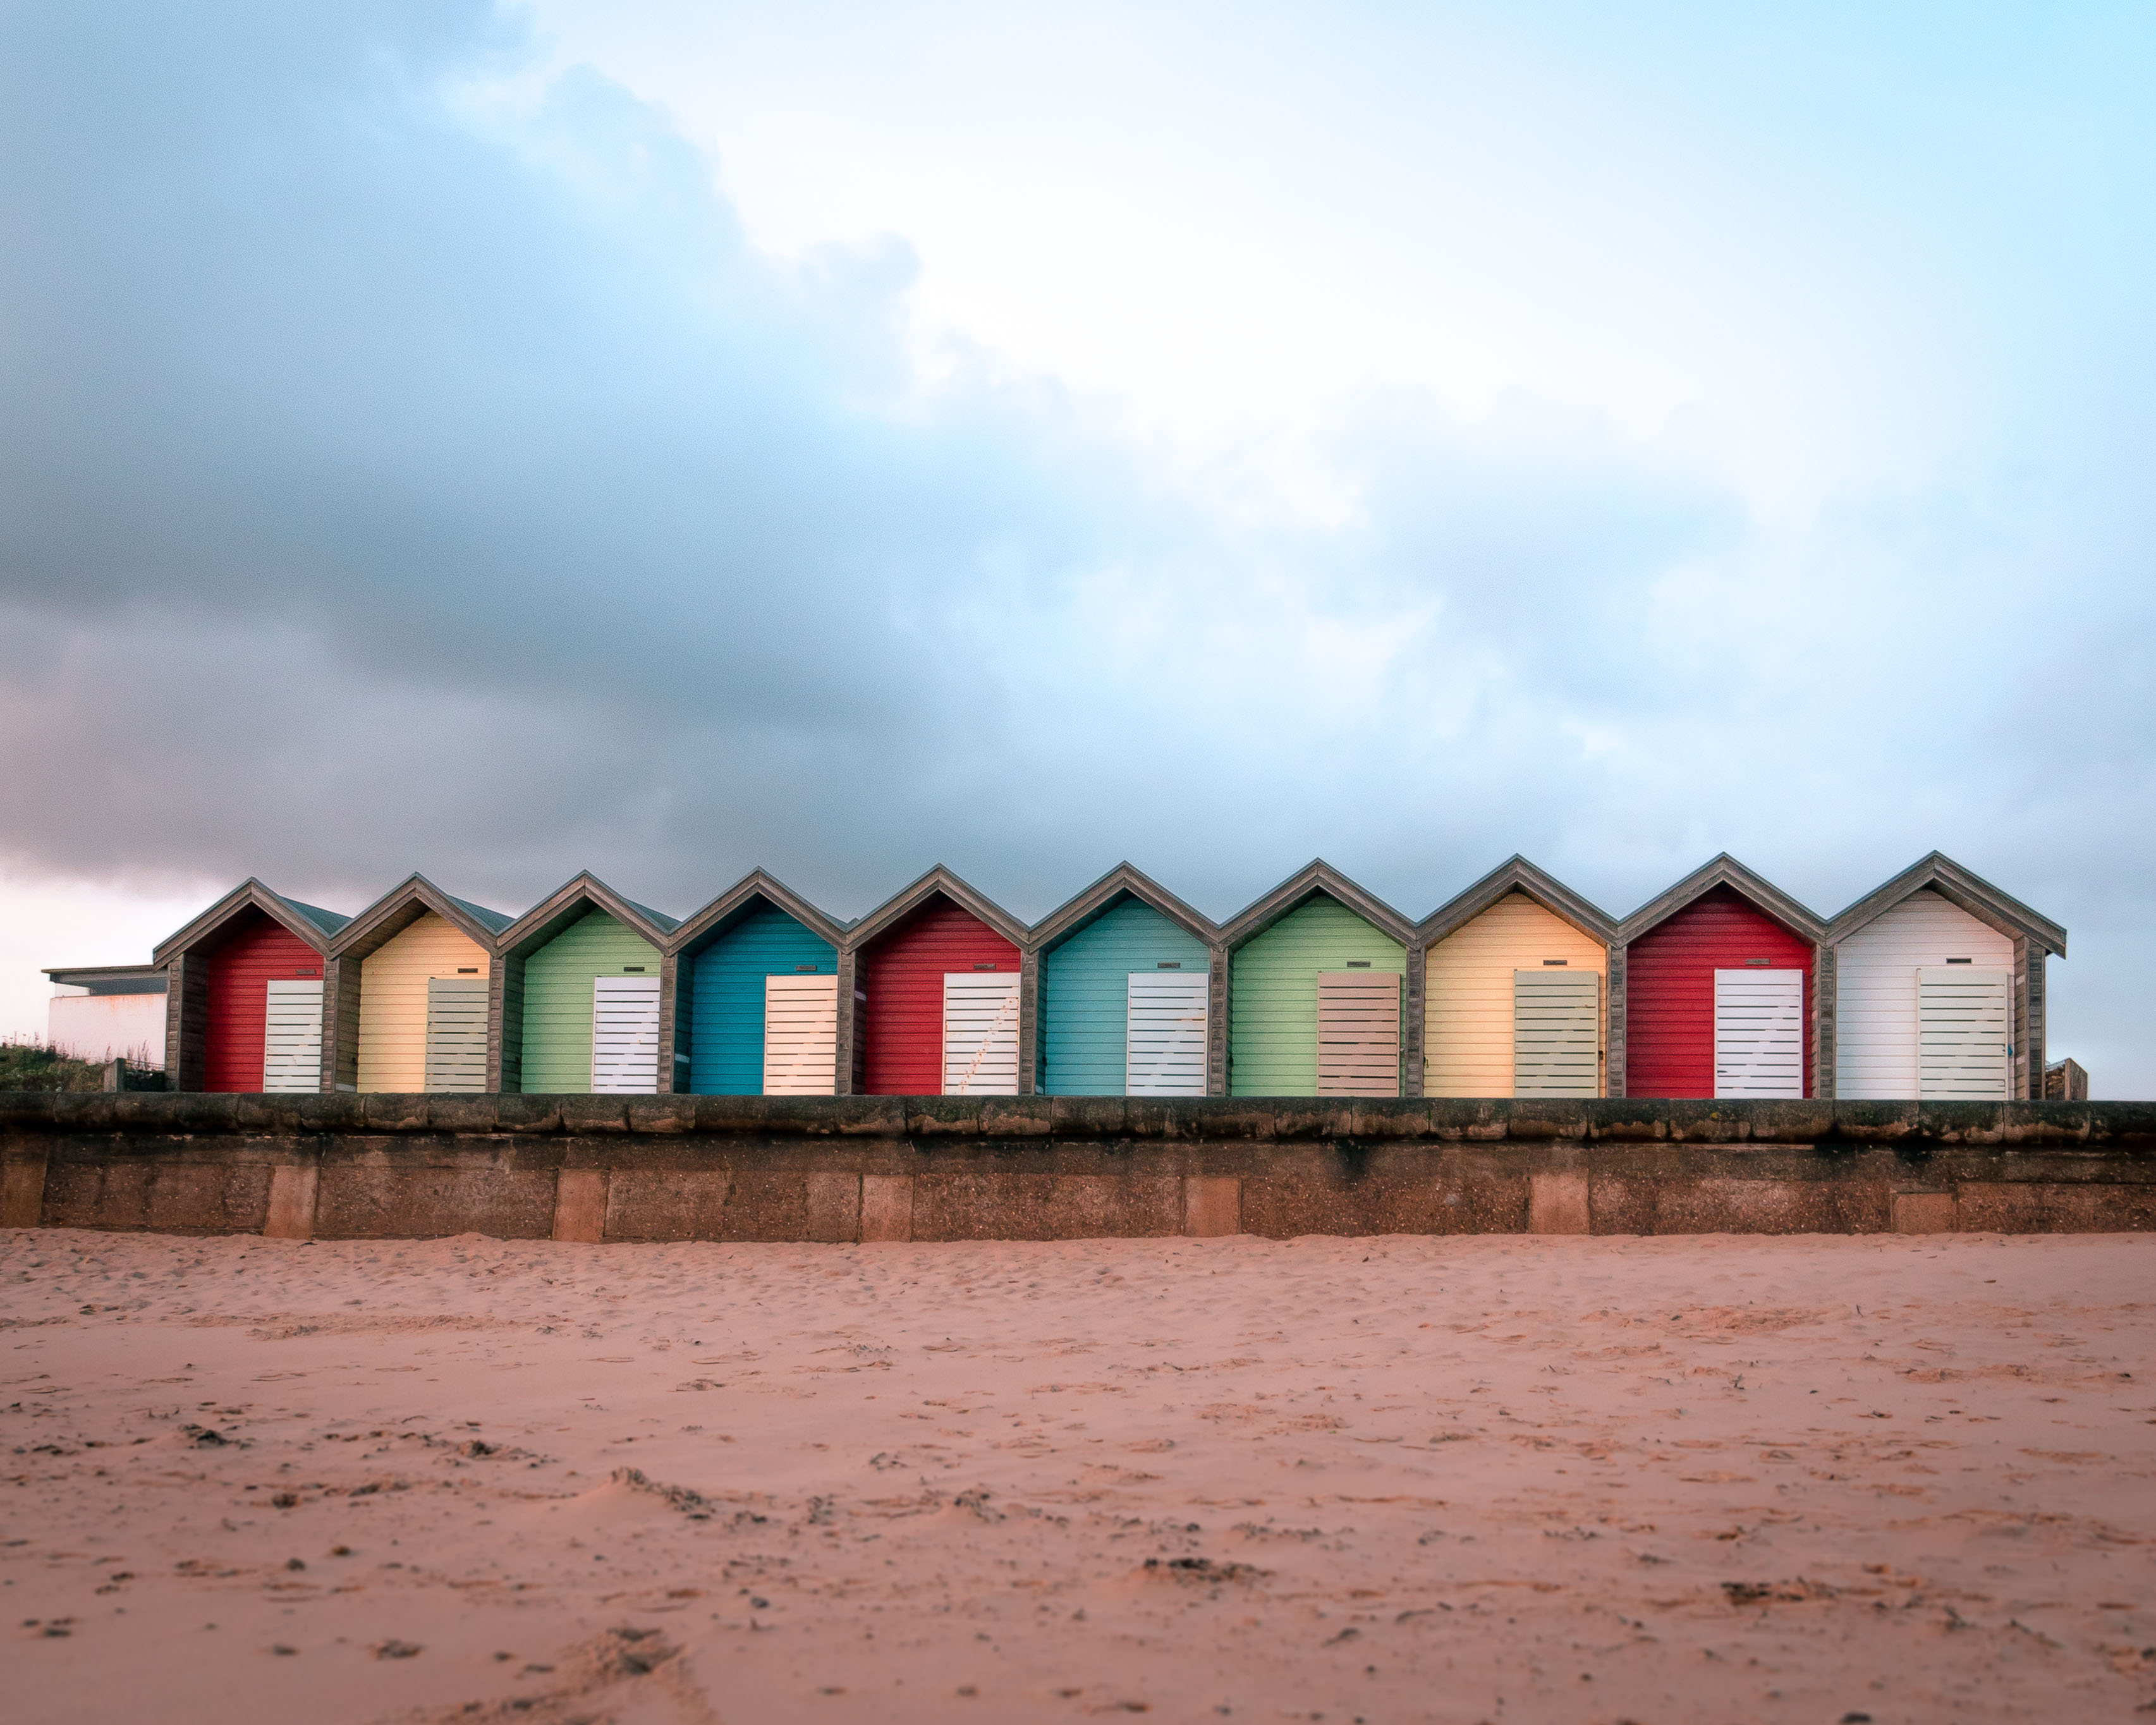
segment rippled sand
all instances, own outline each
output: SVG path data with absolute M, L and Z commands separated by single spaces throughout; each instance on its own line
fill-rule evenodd
M 0 1622 L 10 1640 L 2 1711 L 43 1721 L 1059 1720 L 1148 1712 L 1177 1720 L 2123 1720 L 2156 1697 L 2154 1241 L 2148 1237 L 1244 1240 L 845 1246 L 587 1246 L 485 1240 L 309 1244 L 39 1232 L 0 1233 Z

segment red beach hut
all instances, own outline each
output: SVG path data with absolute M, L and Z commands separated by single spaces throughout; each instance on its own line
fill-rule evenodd
M 870 1095 L 1012 1095 L 1020 1091 L 1023 926 L 940 865 L 848 931 L 847 949 L 854 957 L 856 1092 Z
M 1635 912 L 1620 927 L 1625 966 L 1625 1092 L 1628 1096 L 1681 1098 L 1794 1098 L 1814 1096 L 1817 1009 L 1815 984 L 1816 955 L 1826 932 L 1822 918 L 1724 854 Z

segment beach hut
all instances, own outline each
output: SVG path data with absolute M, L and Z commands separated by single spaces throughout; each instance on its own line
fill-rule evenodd
M 1831 1094 L 1841 1098 L 1999 1100 L 2041 1097 L 2043 1088 L 2046 958 L 2066 954 L 2066 930 L 1939 853 L 1933 852 L 1832 918 L 1826 935 L 1833 973 Z
M 1516 855 L 1427 918 L 1415 931 L 1424 962 L 1421 1093 L 1431 1096 L 1603 1096 L 1608 1090 L 1609 953 L 1616 939 L 1616 924 L 1604 912 L 1525 859 Z
M 233 1092 L 317 1092 L 324 1089 L 325 971 L 327 945 L 349 919 L 341 914 L 281 896 L 251 877 L 156 948 L 152 962 L 167 974 L 166 1042 L 168 1081 L 175 1090 Z
M 490 1059 L 494 1089 L 530 1093 L 654 1093 L 671 1084 L 660 1063 L 662 947 L 676 927 L 676 920 L 623 897 L 588 873 L 582 873 L 510 925 L 497 939 L 492 1021 L 500 1029 Z
M 834 1095 L 839 1093 L 839 948 L 846 928 L 758 869 L 684 922 L 667 942 L 675 1004 L 670 1036 L 676 1091 L 710 1095 Z
M 859 1093 L 875 1095 L 1012 1095 L 1029 1089 L 1030 1072 L 1020 1056 L 1032 1038 L 1021 1007 L 1025 927 L 939 865 L 849 930 L 844 949 L 854 963 L 856 993 L 853 1004 Z
M 493 943 L 514 919 L 506 914 L 449 896 L 416 873 L 352 920 L 329 944 L 327 985 L 336 1005 L 331 1070 L 334 1088 L 366 1092 L 475 1092 L 486 1090 Z
M 1233 919 L 1219 932 L 1229 956 L 1228 1090 L 1231 1095 L 1399 1096 L 1404 1091 L 1404 988 L 1412 927 L 1395 911 L 1321 861 L 1315 861 Z
M 1813 1095 L 1817 1025 L 1815 975 L 1825 925 L 1814 912 L 1725 854 L 1713 860 L 1623 921 L 1618 931 L 1625 949 L 1625 1095 L 1641 1098 L 1798 1098 Z
M 1216 1035 L 1220 1017 L 1214 995 L 1224 996 L 1225 964 L 1215 924 L 1124 862 L 1034 927 L 1029 943 L 1038 954 L 1036 1091 L 1042 1094 L 1200 1096 L 1214 1093 L 1224 1039 Z

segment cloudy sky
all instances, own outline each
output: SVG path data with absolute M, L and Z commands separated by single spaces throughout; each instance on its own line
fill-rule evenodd
M 759 863 L 849 916 L 941 860 L 1029 919 L 1125 856 L 1219 916 L 1320 854 L 1417 916 L 1517 850 L 1620 914 L 1724 848 L 1828 913 L 1936 846 L 2070 926 L 2073 957 L 2054 969 L 2054 1040 L 2114 1096 L 2156 1094 L 2156 13 L 2144 5 L 1904 6 L 840 3 L 8 4 L 0 29 L 0 1031 L 43 1029 L 41 964 L 127 961 L 243 875 L 351 911 L 417 867 L 460 895 L 516 911 L 582 866 L 679 915 Z

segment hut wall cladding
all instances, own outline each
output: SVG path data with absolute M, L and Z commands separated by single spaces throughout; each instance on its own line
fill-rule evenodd
M 1768 968 L 1801 970 L 1804 974 L 1804 1022 L 1810 1026 L 1814 1011 L 1813 947 L 1727 886 L 1717 886 L 1632 942 L 1626 952 L 1626 1094 L 1632 1098 L 1712 1099 L 1715 1095 L 1715 970 L 1745 968 L 1763 957 Z M 1804 1036 L 1804 1094 L 1815 1094 L 1811 1036 Z
M 943 976 L 947 973 L 970 973 L 981 965 L 1017 975 L 1020 961 L 1018 948 L 968 911 L 939 899 L 862 949 L 857 972 L 857 987 L 867 998 L 860 1009 L 864 1095 L 932 1095 L 941 1093 L 943 1081 Z
M 689 1091 L 705 1095 L 753 1096 L 763 1093 L 766 978 L 773 975 L 835 974 L 836 949 L 793 917 L 766 904 L 742 917 L 698 953 L 682 958 L 677 988 L 690 1001 Z
M 660 975 L 660 954 L 651 944 L 606 912 L 593 910 L 527 958 L 524 968 L 521 1089 L 527 1093 L 589 1093 L 592 1088 L 594 984 L 600 974 L 619 976 L 637 966 L 654 979 Z
M 1045 954 L 1041 961 L 1039 1090 L 1045 1095 L 1111 1096 L 1126 1094 L 1129 978 L 1132 973 L 1175 974 L 1163 964 L 1202 978 L 1209 973 L 1210 952 L 1204 943 L 1148 905 L 1126 898 Z
M 1959 959 L 1971 960 L 1973 968 L 2015 971 L 2014 941 L 1953 905 L 1936 891 L 1927 889 L 1914 893 L 1840 943 L 1835 952 L 1835 1094 L 1853 1100 L 1919 1096 L 1917 970 Z
M 1311 1096 L 1317 1094 L 1318 979 L 1321 972 L 1340 971 L 1364 960 L 1373 972 L 1405 974 L 1405 948 L 1334 900 L 1320 896 L 1305 903 L 1240 947 L 1232 959 L 1229 1022 L 1229 1092 L 1235 1096 Z
M 250 910 L 225 938 L 206 955 L 207 987 L 203 1085 L 205 1091 L 254 1093 L 263 1091 L 269 982 L 322 978 L 325 967 L 321 953 L 263 912 Z
M 426 1047 L 429 978 L 488 978 L 490 964 L 486 951 L 455 925 L 429 911 L 362 961 L 357 1049 L 357 1089 L 363 1092 L 418 1092 L 426 1089 Z
M 1424 1051 L 1425 1095 L 1436 1097 L 1510 1096 L 1515 1086 L 1514 971 L 1537 969 L 1550 960 L 1563 960 L 1566 970 L 1607 975 L 1604 946 L 1521 892 L 1512 892 L 1429 949 L 1426 970 Z

